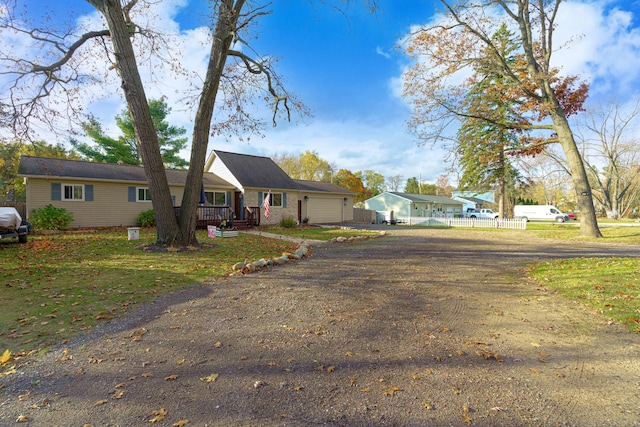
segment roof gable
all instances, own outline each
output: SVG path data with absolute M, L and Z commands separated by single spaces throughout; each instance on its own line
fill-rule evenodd
M 238 182 L 244 188 L 282 189 L 295 190 L 299 189 L 295 181 L 286 174 L 271 158 L 260 156 L 233 153 L 215 150 L 214 153 L 217 158 L 235 178 Z

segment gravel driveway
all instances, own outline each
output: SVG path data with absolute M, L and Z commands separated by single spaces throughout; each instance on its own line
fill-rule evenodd
M 639 256 L 635 247 L 589 243 L 564 243 L 532 237 L 523 242 L 517 234 L 447 230 L 409 230 L 391 226 L 386 237 L 362 242 L 313 246 L 312 258 L 241 277 L 222 278 L 163 298 L 122 319 L 49 354 L 15 374 L 0 380 L 5 387 L 0 393 L 0 425 L 13 425 L 20 416 L 29 426 L 141 426 L 151 422 L 163 426 L 468 426 L 640 426 L 640 337 L 527 279 L 527 264 L 558 257 Z

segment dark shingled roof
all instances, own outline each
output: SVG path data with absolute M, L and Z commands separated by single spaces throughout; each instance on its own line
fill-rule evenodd
M 297 190 L 298 188 L 296 182 L 285 173 L 271 158 L 259 156 L 240 154 L 214 150 L 215 154 L 244 188 L 284 189 Z
M 259 156 L 233 153 L 215 150 L 215 154 L 242 186 L 246 188 L 279 189 L 305 191 L 343 194 L 350 195 L 355 193 L 350 190 L 343 188 L 331 183 L 303 180 L 295 180 L 289 177 L 271 158 Z
M 298 189 L 305 191 L 325 192 L 338 193 L 352 195 L 356 193 L 332 183 L 323 182 L 319 181 L 299 180 L 294 180 L 298 185 Z
M 138 182 L 147 182 L 143 167 L 132 165 L 126 165 L 46 158 L 39 157 L 21 156 L 18 174 L 24 176 L 83 178 L 89 180 L 104 180 Z M 186 181 L 187 170 L 166 169 L 168 185 L 184 185 Z M 205 186 L 209 187 L 214 186 L 229 188 L 233 186 L 212 173 L 205 173 L 203 178 Z

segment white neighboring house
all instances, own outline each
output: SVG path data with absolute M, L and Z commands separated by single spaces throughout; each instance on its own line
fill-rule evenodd
M 407 219 L 411 217 L 455 218 L 457 216 L 461 216 L 463 212 L 463 202 L 442 196 L 415 194 L 395 192 L 385 192 L 364 201 L 365 208 L 379 212 L 393 212 L 392 217 L 397 220 Z

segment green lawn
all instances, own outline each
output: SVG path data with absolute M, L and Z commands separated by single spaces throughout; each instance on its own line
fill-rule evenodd
M 582 258 L 580 259 L 570 259 L 545 262 L 532 266 L 531 275 L 540 283 L 549 288 L 554 289 L 561 295 L 572 300 L 589 307 L 613 320 L 627 325 L 632 332 L 640 333 L 640 260 L 636 258 Z
M 208 244 L 204 250 L 166 253 L 146 252 L 136 247 L 155 240 L 155 229 L 142 229 L 139 241 L 129 241 L 126 230 L 73 233 L 44 236 L 30 236 L 28 244 L 19 244 L 8 241 L 0 241 L 0 258 L 2 269 L 0 280 L 0 353 L 8 349 L 14 354 L 23 354 L 43 349 L 93 327 L 100 321 L 119 316 L 140 302 L 147 301 L 162 293 L 228 274 L 233 264 L 244 259 L 254 260 L 278 256 L 284 251 L 295 250 L 296 246 L 289 242 L 244 234 L 231 238 L 208 239 L 205 232 L 198 232 L 199 242 Z

